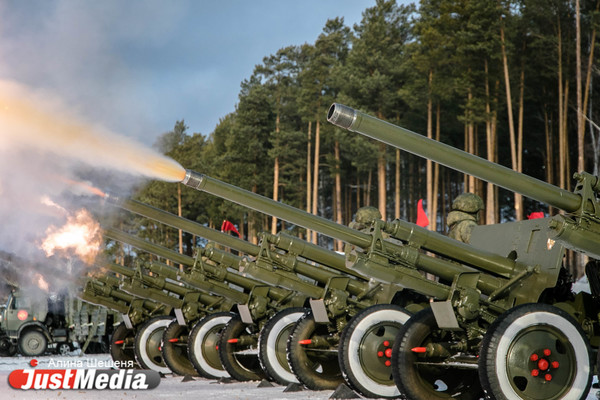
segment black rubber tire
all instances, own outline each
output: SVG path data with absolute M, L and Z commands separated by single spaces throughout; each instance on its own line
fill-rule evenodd
M 46 336 L 41 332 L 35 329 L 31 329 L 24 332 L 20 335 L 18 342 L 19 351 L 22 355 L 27 356 L 39 356 L 43 355 L 46 351 L 48 342 Z
M 56 348 L 56 354 L 61 355 L 66 355 L 73 350 L 72 346 L 69 343 L 65 342 L 60 342 L 62 343 L 57 343 Z
M 219 312 L 207 316 L 197 322 L 191 329 L 188 341 L 188 354 L 189 358 L 197 372 L 203 377 L 209 379 L 230 378 L 229 374 L 222 366 L 218 353 L 218 341 L 220 332 L 235 314 L 230 312 Z
M 287 349 L 287 356 L 288 362 L 292 371 L 297 378 L 303 385 L 312 390 L 329 390 L 336 389 L 344 380 L 340 371 L 337 353 L 314 351 L 298 343 L 301 340 L 309 339 L 315 335 L 322 336 L 328 336 L 328 326 L 325 324 L 317 324 L 314 319 L 311 311 L 307 311 L 297 322 L 288 340 Z
M 506 312 L 496 319 L 487 331 L 482 343 L 479 365 L 480 382 L 490 399 L 504 400 L 515 398 L 530 400 L 543 398 L 549 400 L 566 399 L 587 399 L 593 376 L 593 362 L 589 342 L 580 325 L 566 312 L 554 306 L 536 303 L 520 305 Z M 539 366 L 543 360 L 549 366 L 545 371 Z M 559 363 L 556 369 L 551 366 L 552 361 Z M 537 361 L 529 358 L 534 354 L 539 357 Z M 539 376 L 532 376 L 532 370 L 538 371 Z M 550 350 L 550 355 L 544 355 L 543 350 Z M 550 375 L 551 380 L 546 382 L 545 375 Z
M 287 361 L 287 342 L 293 328 L 300 317 L 310 309 L 298 307 L 292 307 L 280 311 L 273 316 L 265 325 L 260 332 L 258 345 L 260 365 L 270 379 L 282 385 L 286 386 L 290 383 L 300 383 L 292 372 Z
M 363 310 L 351 319 L 341 334 L 339 358 L 340 368 L 348 386 L 364 396 L 372 398 L 396 398 L 401 395 L 392 377 L 391 361 L 388 356 L 398 333 L 405 322 L 410 318 L 411 314 L 400 306 L 389 304 L 373 305 Z
M 451 399 L 472 400 L 479 399 L 484 395 L 479 382 L 477 369 L 464 369 L 418 364 L 421 356 L 411 350 L 416 347 L 423 347 L 432 342 L 449 340 L 449 331 L 439 330 L 432 310 L 428 308 L 415 314 L 407 321 L 399 332 L 392 349 L 392 374 L 403 399 L 417 400 Z
M 242 321 L 240 316 L 235 314 L 219 334 L 219 343 L 218 354 L 224 369 L 228 372 L 231 377 L 239 381 L 244 381 L 261 380 L 267 378 L 267 376 L 261 367 L 258 358 L 258 353 L 257 344 L 249 346 L 235 343 L 228 343 L 230 339 L 238 338 L 243 335 L 254 336 L 258 339 L 258 333 L 254 330 L 255 326 L 246 324 Z
M 200 376 L 196 370 L 188 357 L 188 342 L 189 330 L 188 326 L 179 324 L 177 320 L 173 320 L 163 332 L 162 343 L 162 353 L 163 359 L 168 368 L 175 374 L 183 376 L 187 375 L 194 376 Z M 177 339 L 177 342 L 171 342 L 170 339 Z
M 109 352 L 113 361 L 120 366 L 128 368 L 135 368 L 139 369 L 140 367 L 136 360 L 134 348 L 135 336 L 135 331 L 126 327 L 124 323 L 120 323 L 115 329 L 112 335 L 109 348 Z M 124 343 L 118 343 L 122 341 Z
M 3 337 L 0 341 L 0 357 L 10 357 L 14 356 L 17 352 L 18 350 L 18 346 L 12 343 L 10 339 L 7 337 Z
M 164 362 L 160 349 L 162 345 L 162 336 L 164 331 L 174 318 L 167 316 L 157 316 L 147 321 L 139 327 L 136 333 L 134 350 L 138 364 L 144 369 L 151 369 L 160 372 L 164 374 L 171 373 L 171 371 Z

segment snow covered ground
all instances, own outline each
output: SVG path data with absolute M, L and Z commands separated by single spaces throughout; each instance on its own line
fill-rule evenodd
M 267 387 L 257 387 L 260 382 L 253 382 L 241 383 L 237 382 L 224 384 L 196 377 L 194 381 L 182 382 L 183 377 L 168 375 L 162 379 L 157 388 L 150 390 L 14 390 L 8 384 L 8 376 L 12 370 L 30 368 L 29 362 L 33 358 L 18 356 L 16 357 L 0 357 L 0 400 L 40 400 L 44 399 L 55 400 L 131 400 L 135 399 L 146 400 L 192 399 L 209 400 L 248 400 L 252 399 L 273 400 L 313 399 L 314 400 L 329 399 L 334 391 L 316 391 L 284 392 L 285 388 L 281 386 Z M 85 366 L 94 365 L 111 365 L 110 355 L 67 356 L 52 356 L 36 357 L 39 363 L 36 369 L 57 369 L 69 364 L 81 364 Z M 586 400 L 598 400 L 596 393 L 599 389 L 592 389 Z
M 8 376 L 12 370 L 31 368 L 29 364 L 32 357 L 16 357 L 0 357 L 0 399 L 5 400 L 13 399 L 18 400 L 40 400 L 44 399 L 61 400 L 131 400 L 135 399 L 146 400 L 197 399 L 205 400 L 256 399 L 266 400 L 275 399 L 287 400 L 300 399 L 309 399 L 320 400 L 329 398 L 334 391 L 318 391 L 282 392 L 285 388 L 281 386 L 258 388 L 259 382 L 241 383 L 237 382 L 222 384 L 216 381 L 197 378 L 193 381 L 182 382 L 183 377 L 168 375 L 162 379 L 157 388 L 150 390 L 16 390 L 8 385 Z M 37 369 L 60 369 L 62 365 L 69 363 L 87 366 L 102 364 L 106 365 L 111 363 L 110 355 L 67 356 L 51 356 L 37 357 L 38 363 Z

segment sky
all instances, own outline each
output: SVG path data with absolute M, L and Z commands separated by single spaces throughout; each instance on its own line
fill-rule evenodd
M 241 82 L 252 74 L 255 65 L 261 63 L 263 58 L 286 46 L 314 43 L 329 18 L 343 17 L 347 26 L 359 24 L 363 10 L 374 5 L 375 0 L 306 0 L 302 1 L 240 0 L 211 1 L 203 0 L 104 0 L 100 1 L 66 0 L 25 0 L 0 3 L 0 80 L 14 81 L 39 93 L 58 97 L 71 112 L 94 124 L 149 145 L 153 144 L 158 135 L 170 131 L 178 120 L 185 120 L 189 133 L 211 134 L 221 117 L 235 110 Z

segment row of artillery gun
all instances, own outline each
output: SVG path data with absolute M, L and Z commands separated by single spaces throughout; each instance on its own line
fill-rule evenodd
M 329 390 L 345 385 L 361 396 L 373 398 L 440 399 L 585 399 L 598 369 L 598 347 L 600 343 L 600 280 L 597 260 L 600 256 L 600 179 L 587 173 L 575 174 L 576 187 L 572 193 L 338 104 L 331 105 L 327 119 L 339 127 L 356 132 L 522 194 L 564 212 L 553 217 L 474 227 L 470 243 L 463 243 L 404 221 L 371 220 L 358 231 L 189 170 L 182 184 L 347 243 L 343 255 L 284 233 L 262 233 L 257 245 L 134 200 L 109 197 L 106 203 L 211 241 L 192 257 L 107 226 L 104 236 L 156 256 L 166 263 L 105 264 L 107 274 L 87 281 L 81 294 L 83 300 L 121 312 L 124 321 L 114 332 L 109 350 L 114 360 L 164 372 L 215 379 L 264 380 L 316 390 Z M 590 292 L 573 293 L 564 260 L 567 248 L 590 258 L 585 271 L 590 284 Z

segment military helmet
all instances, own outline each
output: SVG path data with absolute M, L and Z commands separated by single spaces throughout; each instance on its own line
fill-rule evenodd
M 452 209 L 461 211 L 469 213 L 475 213 L 484 208 L 483 200 L 477 195 L 472 193 L 463 193 L 455 198 L 452 204 Z
M 365 206 L 358 209 L 356 213 L 354 218 L 357 223 L 364 224 L 369 224 L 375 220 L 381 220 L 382 216 L 380 212 L 377 208 L 370 206 Z

